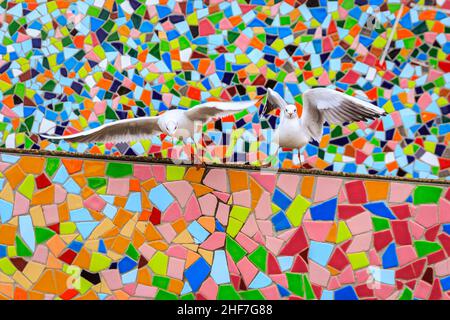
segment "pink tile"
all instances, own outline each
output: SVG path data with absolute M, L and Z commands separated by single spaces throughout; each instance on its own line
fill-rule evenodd
M 29 212 L 29 208 L 30 202 L 28 198 L 24 197 L 21 193 L 17 192 L 15 194 L 14 208 L 13 211 L 13 216 L 16 216 L 26 214 Z
M 237 264 L 237 266 L 247 287 L 248 287 L 258 272 L 258 269 L 249 261 L 247 257 L 243 257 Z
M 268 236 L 267 236 L 266 239 L 266 248 L 275 255 L 278 255 L 281 250 L 282 246 L 283 248 L 284 242 L 280 239 L 274 237 Z
M 338 196 L 340 188 L 342 184 L 342 179 L 330 178 L 323 177 L 319 177 L 318 176 L 315 191 L 316 189 L 314 200 L 315 202 L 319 202 L 327 200 Z
M 166 210 L 162 216 L 161 219 L 162 222 L 171 222 L 175 221 L 183 215 L 182 211 L 178 202 L 173 202 Z
M 153 165 L 152 167 L 152 171 L 156 181 L 159 182 L 165 182 L 166 180 L 166 173 L 165 166 L 163 165 Z
M 135 291 L 135 295 L 137 296 L 149 298 L 155 298 L 158 291 L 158 288 L 156 287 L 151 286 L 147 286 L 140 284 L 138 284 Z
M 167 249 L 166 253 L 168 256 L 177 258 L 185 260 L 187 256 L 188 252 L 188 249 L 181 245 L 179 245 L 175 244 L 177 245 L 172 245 Z
M 426 205 L 421 205 L 416 208 L 415 213 L 415 221 L 420 224 L 426 228 L 428 228 L 437 224 L 439 220 L 438 215 L 438 206 L 433 204 L 428 204 Z
M 416 285 L 416 287 L 414 293 L 414 297 L 421 299 L 428 299 L 429 296 L 431 292 L 432 286 L 428 283 L 424 281 L 420 280 Z
M 150 165 L 135 164 L 133 172 L 135 177 L 140 180 L 147 180 L 153 177 L 151 167 Z
M 355 282 L 355 278 L 354 273 L 351 266 L 349 265 L 338 275 L 338 279 L 341 284 L 352 284 Z
M 104 279 L 107 285 L 110 290 L 117 290 L 122 288 L 123 286 L 120 274 L 118 269 L 111 269 L 103 271 L 101 273 L 102 278 Z
M 208 300 L 215 300 L 217 297 L 218 290 L 218 286 L 215 282 L 211 277 L 208 277 L 203 283 L 200 288 L 198 292 Z
M 66 200 L 67 192 L 62 186 L 58 184 L 54 184 L 55 188 L 54 190 L 55 190 L 54 200 L 56 204 L 59 204 Z
M 170 277 L 178 279 L 183 280 L 183 275 L 185 263 L 185 260 L 180 259 L 172 257 L 169 257 L 168 267 L 167 271 L 167 275 Z
M 251 214 L 250 215 L 241 230 L 242 234 L 243 233 L 250 237 L 254 236 L 257 231 L 258 231 L 258 227 L 256 221 L 255 215 Z
M 204 179 L 203 182 L 205 185 L 210 187 L 216 190 L 224 192 L 228 192 L 228 177 L 225 169 L 211 169 L 207 174 Z
M 223 232 L 214 232 L 199 246 L 202 248 L 208 250 L 215 250 L 220 248 L 224 246 L 226 237 L 226 234 Z
M 53 205 L 45 205 L 42 207 L 45 221 L 46 221 L 46 224 L 49 225 L 55 224 L 59 222 L 59 216 L 57 206 L 52 204 Z
M 327 269 L 312 261 L 310 261 L 309 264 L 309 275 L 311 283 L 313 283 L 319 285 L 323 287 L 326 287 L 330 278 L 331 274 L 330 273 Z
M 391 184 L 390 191 L 389 202 L 393 202 L 400 203 L 405 201 L 406 199 L 411 193 L 415 186 L 412 184 L 400 183 L 392 182 Z
M 268 300 L 277 300 L 281 299 L 278 288 L 277 289 L 276 285 L 272 285 L 261 289 L 260 290 L 264 297 Z
M 271 202 L 271 197 L 269 193 L 268 192 L 264 192 L 261 196 L 255 209 L 256 218 L 262 220 L 266 219 L 272 215 Z
M 376 283 L 376 285 L 373 285 L 373 288 L 375 297 L 376 297 L 382 300 L 385 300 L 390 296 L 396 291 L 396 287 L 395 286 L 382 283 Z
M 411 220 L 409 221 L 408 221 L 413 238 L 416 240 L 420 239 L 423 235 L 425 228 L 419 224 Z
M 84 206 L 89 209 L 96 211 L 102 211 L 103 209 L 106 205 L 106 201 L 102 199 L 99 195 L 95 194 L 94 194 L 87 199 L 83 201 Z
M 189 182 L 182 180 L 183 181 L 180 181 L 168 182 L 163 185 L 168 189 L 171 194 L 175 196 L 181 207 L 184 207 L 193 191 L 193 188 Z
M 191 195 L 186 205 L 186 207 L 184 215 L 185 220 L 189 222 L 195 220 L 199 217 L 201 216 L 201 212 L 200 207 L 196 198 L 195 195 Z
M 177 235 L 176 231 L 173 228 L 168 222 L 167 224 L 163 224 L 156 226 L 157 229 L 163 237 L 167 243 L 171 243 L 171 242 Z
M 447 200 L 443 198 L 442 197 L 439 201 L 439 221 L 441 224 L 450 223 L 450 202 Z
M 324 242 L 328 235 L 333 225 L 333 221 L 303 221 L 302 225 L 303 225 L 308 236 L 310 240 L 312 240 L 320 242 Z
M 139 252 L 145 257 L 148 262 L 156 252 L 156 249 L 155 249 L 147 244 L 145 243 L 140 246 L 142 247 L 139 247 Z
M 216 215 L 217 220 L 224 226 L 226 226 L 228 225 L 228 221 L 230 209 L 230 206 L 226 204 L 219 202 L 219 203 Z
M 234 204 L 237 205 L 249 208 L 251 207 L 251 195 L 250 190 L 243 190 L 245 191 L 235 192 L 232 195 Z
M 371 214 L 369 212 L 365 212 L 353 217 L 346 221 L 348 227 L 351 233 L 354 235 L 360 234 L 366 232 L 371 231 L 373 230 L 373 226 L 371 218 Z
M 248 252 L 253 252 L 258 246 L 258 244 L 250 238 L 247 236 L 241 233 L 240 233 L 236 236 L 235 240 Z
M 207 194 L 199 198 L 199 202 L 202 214 L 208 216 L 214 216 L 216 211 L 217 204 L 218 202 L 217 197 L 210 193 Z
M 356 235 L 348 248 L 346 252 L 349 253 L 353 253 L 365 251 L 368 251 L 371 245 L 372 239 L 372 233 L 369 232 L 358 235 Z
M 255 173 L 251 173 L 251 177 L 262 187 L 267 191 L 271 193 L 274 191 L 276 183 L 276 174 L 268 172 L 266 173 L 253 172 Z
M 129 193 L 129 179 L 127 178 L 118 178 L 120 179 L 113 178 L 109 178 L 108 183 L 107 189 L 107 193 L 110 195 L 127 196 Z
M 280 174 L 278 180 L 277 184 L 278 188 L 279 188 L 290 197 L 293 198 L 296 196 L 299 182 L 300 181 L 300 177 L 294 174 Z

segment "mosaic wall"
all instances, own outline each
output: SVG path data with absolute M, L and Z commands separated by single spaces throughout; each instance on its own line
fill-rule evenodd
M 310 87 L 325 86 L 351 94 L 360 93 L 388 112 L 388 117 L 368 123 L 353 123 L 341 126 L 325 126 L 323 138 L 319 144 L 311 143 L 302 150 L 302 162 L 317 169 L 396 176 L 449 179 L 449 154 L 450 34 L 449 1 L 417 1 L 432 7 L 432 11 L 420 6 L 406 7 L 388 50 L 385 65 L 380 60 L 400 6 L 400 1 L 364 0 L 325 1 L 321 0 L 249 1 L 159 1 L 153 0 L 21 1 L 0 1 L 0 130 L 2 139 L 0 147 L 73 151 L 99 154 L 170 156 L 173 143 L 168 137 L 156 137 L 150 141 L 138 141 L 128 144 L 55 144 L 41 140 L 38 133 L 70 134 L 122 119 L 156 114 L 171 107 L 188 108 L 206 101 L 248 100 L 265 95 L 267 88 L 272 88 L 301 110 L 301 93 Z M 246 138 L 245 131 L 257 132 L 275 126 L 278 116 L 260 117 L 256 109 L 204 126 L 214 143 L 205 158 L 209 161 L 221 161 L 227 129 L 238 128 L 238 142 L 226 148 L 232 161 L 246 161 L 255 154 L 267 153 L 267 141 L 255 141 Z M 279 156 L 283 167 L 299 167 L 299 153 L 281 152 Z
M 0 298 L 11 299 L 325 299 L 450 299 L 450 191 L 448 186 L 418 183 L 301 175 L 288 173 L 264 174 L 260 172 L 217 168 L 199 169 L 180 166 L 47 157 L 21 156 L 2 154 L 0 164 Z

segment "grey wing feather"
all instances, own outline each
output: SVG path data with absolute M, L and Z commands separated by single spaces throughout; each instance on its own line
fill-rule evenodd
M 53 136 L 40 134 L 42 137 L 52 140 L 64 140 L 68 142 L 82 142 L 86 143 L 91 142 L 115 142 L 113 143 L 134 141 L 151 137 L 153 135 L 161 132 L 157 122 L 159 117 L 155 116 L 156 117 L 147 117 L 121 120 L 116 122 L 109 123 L 87 131 L 65 136 Z
M 300 121 L 302 126 L 310 137 L 315 139 L 316 141 L 320 141 L 322 134 L 323 124 L 325 120 L 330 124 L 341 124 L 345 122 L 363 121 L 372 120 L 387 114 L 384 110 L 368 102 L 345 94 L 331 89 L 321 88 L 315 88 L 304 91 L 303 98 L 303 113 Z
M 254 106 L 257 101 L 252 99 L 251 101 L 229 102 L 209 102 L 198 105 L 193 107 L 186 111 L 186 115 L 191 121 L 195 121 L 208 122 L 215 118 L 225 117 L 225 116 L 239 112 L 249 108 L 249 107 Z
M 273 111 L 274 110 L 287 106 L 287 102 L 276 92 L 270 88 L 269 88 L 267 92 L 266 104 L 262 112 L 262 114 L 267 114 Z

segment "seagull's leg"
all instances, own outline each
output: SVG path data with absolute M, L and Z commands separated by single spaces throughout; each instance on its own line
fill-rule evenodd
M 301 149 L 303 148 L 298 148 L 298 154 L 300 166 L 300 168 L 303 168 L 303 166 L 301 158 Z
M 196 154 L 200 151 L 201 152 L 199 149 L 200 146 L 201 148 L 201 144 L 199 144 L 195 143 L 194 139 L 192 139 L 191 158 L 191 162 L 196 169 L 198 170 L 201 168 L 206 168 L 206 164 L 203 161 L 201 156 L 200 156 Z

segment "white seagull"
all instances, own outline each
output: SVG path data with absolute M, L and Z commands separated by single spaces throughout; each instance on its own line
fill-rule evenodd
M 254 105 L 256 100 L 232 102 L 209 102 L 198 105 L 187 110 L 173 109 L 166 111 L 160 115 L 120 120 L 115 122 L 108 123 L 93 129 L 71 135 L 61 136 L 42 134 L 39 135 L 45 139 L 56 140 L 64 140 L 70 142 L 80 142 L 84 143 L 95 142 L 113 142 L 113 143 L 134 141 L 142 139 L 148 139 L 152 136 L 157 134 L 164 133 L 175 138 L 183 138 L 183 140 L 194 136 L 196 123 L 203 124 L 212 120 L 212 119 L 222 117 L 242 111 Z
M 301 148 L 307 144 L 313 139 L 319 143 L 322 137 L 323 125 L 325 121 L 329 124 L 341 124 L 346 122 L 359 121 L 365 121 L 386 115 L 384 110 L 370 103 L 334 90 L 325 88 L 319 88 L 309 89 L 304 92 L 302 96 L 303 104 L 302 117 L 298 117 L 296 105 L 288 104 L 278 93 L 269 88 L 265 106 L 263 112 L 266 114 L 278 108 L 281 108 L 279 124 L 273 135 L 273 141 L 277 146 L 277 152 L 279 147 L 292 149 Z

